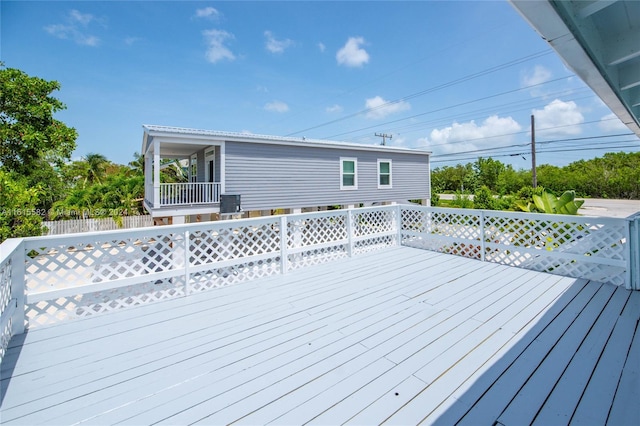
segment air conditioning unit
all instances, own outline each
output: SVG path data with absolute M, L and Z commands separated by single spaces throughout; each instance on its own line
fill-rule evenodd
M 232 195 L 222 194 L 220 197 L 220 214 L 236 214 L 241 212 L 241 195 Z

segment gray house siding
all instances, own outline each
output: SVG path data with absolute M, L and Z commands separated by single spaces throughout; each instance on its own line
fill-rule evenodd
M 239 142 L 225 142 L 225 194 L 240 194 L 243 210 L 261 210 L 279 208 L 296 208 L 329 205 L 379 202 L 429 198 L 429 156 L 406 153 L 378 152 L 345 149 L 293 146 Z M 357 189 L 341 190 L 340 158 L 349 157 L 357 159 Z M 392 188 L 378 189 L 378 159 L 388 159 L 392 161 Z

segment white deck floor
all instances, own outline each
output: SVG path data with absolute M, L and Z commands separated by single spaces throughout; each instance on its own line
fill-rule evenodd
M 480 425 L 563 424 L 640 424 L 639 379 L 640 339 L 636 338 L 640 313 L 640 293 L 610 286 L 403 247 L 347 259 L 178 299 L 36 330 L 13 339 L 2 366 L 1 424 L 195 424 L 269 424 L 379 424 L 456 423 Z

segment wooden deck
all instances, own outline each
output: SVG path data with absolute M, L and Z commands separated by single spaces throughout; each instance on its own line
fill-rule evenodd
M 618 287 L 535 272 L 416 249 L 402 247 L 377 252 L 173 300 L 45 328 L 14 337 L 2 365 L 2 403 L 0 417 L 2 424 L 230 424 L 344 424 L 446 424 L 501 425 L 542 424 L 640 424 L 639 381 L 640 340 L 636 337 L 640 315 L 640 294 Z

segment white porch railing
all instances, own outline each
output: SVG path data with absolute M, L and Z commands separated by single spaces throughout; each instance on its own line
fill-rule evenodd
M 30 328 L 186 295 L 274 274 L 283 274 L 290 270 L 401 244 L 552 273 L 607 282 L 640 290 L 640 278 L 631 254 L 637 247 L 639 219 L 591 218 L 567 216 L 404 206 L 384 206 L 369 208 L 146 228 L 71 235 L 10 239 L 0 245 L 0 355 L 3 355 L 11 336 Z
M 220 203 L 220 199 L 221 183 L 197 182 L 189 183 L 160 183 L 160 207 L 202 204 Z

